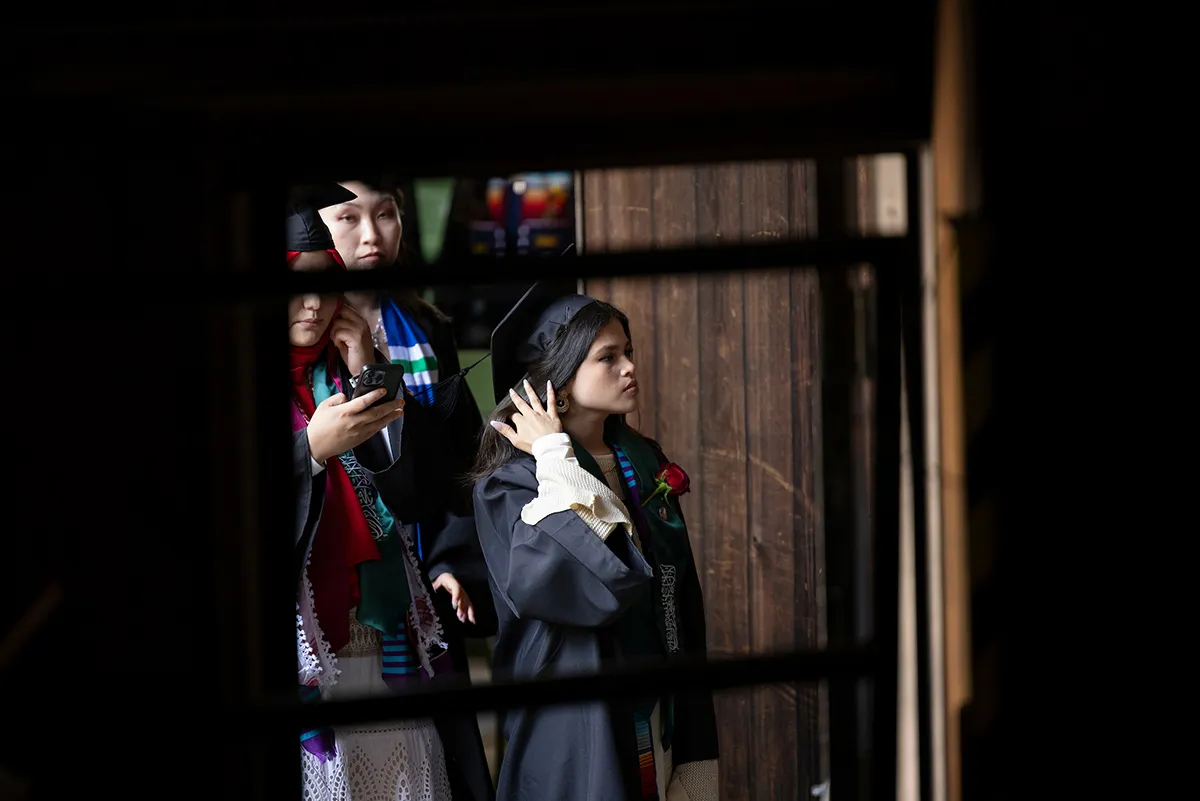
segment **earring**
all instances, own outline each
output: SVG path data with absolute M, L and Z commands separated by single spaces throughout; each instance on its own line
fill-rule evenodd
M 563 415 L 569 411 L 570 407 L 570 402 L 568 397 L 564 395 L 561 395 L 556 397 L 555 407 L 558 414 Z

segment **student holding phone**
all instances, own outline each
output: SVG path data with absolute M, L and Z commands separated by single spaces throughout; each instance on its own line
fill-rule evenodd
M 386 696 L 413 684 L 454 676 L 466 681 L 461 627 L 494 628 L 490 603 L 481 607 L 458 599 L 457 621 L 438 613 L 430 569 L 419 555 L 414 536 L 419 525 L 428 540 L 475 538 L 473 518 L 464 513 L 436 421 L 404 388 L 401 365 L 392 365 L 376 350 L 365 321 L 336 296 L 303 295 L 289 303 L 293 439 L 293 473 L 296 490 L 297 649 L 300 695 L 306 703 Z M 491 801 L 494 794 L 477 724 L 472 717 L 444 716 L 433 719 L 313 730 L 301 734 L 304 797 L 314 801 L 389 798 L 428 801 Z M 344 199 L 344 190 L 334 186 L 311 189 L 293 196 L 288 215 L 288 264 L 295 271 L 345 268 L 316 209 Z M 478 550 L 460 549 L 444 554 L 435 575 L 472 575 L 485 571 Z
M 406 366 L 404 381 L 418 402 L 432 410 L 442 423 L 455 472 L 466 476 L 475 462 L 483 420 L 478 405 L 466 382 L 452 380 L 461 368 L 451 320 L 432 304 L 426 302 L 413 287 L 398 287 L 386 292 L 347 292 L 346 301 L 369 328 L 375 346 L 393 362 Z M 347 200 L 319 211 L 348 270 L 396 271 L 402 269 L 416 229 L 406 230 L 403 214 L 407 199 L 398 184 L 385 182 L 344 181 L 339 185 L 349 193 Z M 464 496 L 469 496 L 469 483 L 462 482 Z M 480 585 L 478 594 L 487 594 L 487 585 Z

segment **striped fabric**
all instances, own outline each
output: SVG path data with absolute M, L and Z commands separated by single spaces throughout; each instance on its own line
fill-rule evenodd
M 623 450 L 616 448 L 614 450 L 621 468 L 622 475 L 627 484 L 632 490 L 636 490 L 636 480 L 633 466 Z
M 636 514 L 636 510 L 640 508 L 640 495 L 633 466 L 623 450 L 619 447 L 613 446 L 614 453 L 617 458 L 622 477 L 630 491 L 630 509 L 631 517 Z M 635 546 L 639 551 L 643 553 L 643 544 L 638 534 L 637 524 L 630 527 L 631 537 Z
M 655 761 L 654 758 L 650 716 L 636 711 L 634 717 L 638 756 L 638 771 L 641 788 L 641 801 L 659 801 Z
M 652 709 L 647 712 L 635 710 L 634 719 L 638 753 L 638 770 L 641 787 L 641 801 L 659 801 L 656 767 L 655 763 L 651 724 Z M 635 472 L 631 462 L 624 451 L 619 447 L 614 446 L 613 450 L 618 462 L 622 477 L 630 491 L 630 513 L 639 508 L 640 499 Z M 636 526 L 634 526 L 634 544 L 641 551 L 642 546 L 636 535 Z
M 438 361 L 424 331 L 398 305 L 393 299 L 385 296 L 381 308 L 381 316 L 387 340 L 389 358 L 392 363 L 402 365 L 405 369 L 404 382 L 409 391 L 425 406 L 431 405 L 434 399 L 434 386 L 438 381 Z
M 382 673 L 387 681 L 388 676 L 405 680 L 419 678 L 418 673 L 419 663 L 409 640 L 406 627 L 398 632 L 396 636 L 382 635 L 383 661 Z

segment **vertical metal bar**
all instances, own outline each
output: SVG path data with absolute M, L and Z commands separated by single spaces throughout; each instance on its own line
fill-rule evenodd
M 573 204 L 575 219 L 575 232 L 574 253 L 582 256 L 585 252 L 585 241 L 587 234 L 586 211 L 584 207 L 585 187 L 586 178 L 584 170 L 575 170 L 573 174 Z M 586 295 L 586 280 L 580 276 L 576 281 L 576 293 Z
M 926 422 L 925 451 L 928 534 L 927 541 L 929 656 L 929 686 L 931 801 L 948 801 L 950 763 L 948 749 L 946 631 L 945 525 L 943 508 L 942 389 L 944 383 L 941 358 L 943 333 L 941 311 L 943 305 L 940 262 L 937 245 L 938 237 L 933 153 L 931 145 L 925 145 L 920 151 L 922 206 L 920 212 L 922 247 L 922 302 L 925 367 L 923 379 L 926 394 L 923 418 Z
M 854 300 L 844 264 L 820 270 L 822 455 L 821 470 L 829 647 L 849 646 L 857 642 L 856 573 L 854 473 L 852 450 L 855 320 Z M 858 746 L 860 737 L 855 680 L 836 678 L 829 680 L 830 775 L 826 779 L 842 800 L 861 801 L 860 788 L 861 761 Z M 853 178 L 844 158 L 816 162 L 817 231 L 820 236 L 844 235 L 853 228 L 853 193 L 847 191 Z
M 217 626 L 224 634 L 224 646 L 215 650 L 224 665 L 224 697 L 230 713 L 242 712 L 249 707 L 253 677 L 257 674 L 258 639 L 255 621 L 247 619 L 252 607 L 248 599 L 257 579 L 257 543 L 253 535 L 254 519 L 248 512 L 253 506 L 260 474 L 247 448 L 256 426 L 249 405 L 231 393 L 226 404 L 210 404 L 212 438 L 207 449 L 213 475 L 213 491 L 209 506 L 213 516 L 214 557 L 210 582 L 216 594 Z M 254 371 L 242 319 L 248 314 L 246 301 L 212 308 L 206 340 L 208 352 L 207 382 L 214 387 L 250 387 Z M 226 261 L 237 271 L 250 271 L 255 263 L 253 193 L 243 192 L 219 200 L 221 219 L 206 226 L 205 245 L 223 250 Z M 265 772 L 243 726 L 235 729 L 238 745 L 223 762 L 226 792 L 239 788 L 231 797 L 252 798 L 259 790 L 256 784 Z
M 229 401 L 245 409 L 232 451 L 238 454 L 240 471 L 251 480 L 243 490 L 242 527 L 252 568 L 244 573 L 244 623 L 251 633 L 236 640 L 244 648 L 246 665 L 245 698 L 249 706 L 286 698 L 300 703 L 296 688 L 294 623 L 296 587 L 292 544 L 295 501 L 291 478 L 290 438 L 286 412 L 290 389 L 287 376 L 286 305 L 275 300 L 232 308 L 232 323 L 242 338 L 239 358 L 228 388 Z M 277 729 L 241 732 L 253 777 L 245 791 L 248 798 L 298 798 L 302 793 L 299 734 L 280 736 Z M 282 237 L 283 192 L 286 183 L 280 176 L 264 173 L 256 177 L 246 224 L 252 234 L 251 251 L 254 269 L 282 275 L 286 267 Z
M 860 264 L 848 273 L 855 308 L 854 331 L 855 360 L 852 383 L 852 424 L 851 457 L 853 468 L 854 505 L 854 525 L 853 529 L 855 616 L 853 625 L 856 642 L 869 642 L 875 637 L 875 599 L 879 592 L 876 586 L 875 542 L 877 537 L 874 498 L 876 450 L 875 409 L 877 402 L 877 288 L 872 267 Z M 857 728 L 857 746 L 861 774 L 869 777 L 872 763 L 872 729 L 874 721 L 874 681 L 858 681 L 855 689 Z M 854 160 L 860 230 L 866 219 L 861 189 L 866 180 L 865 159 Z M 863 796 L 871 798 L 870 785 L 860 782 Z
M 925 375 L 927 366 L 924 344 L 923 264 L 929 243 L 924 235 L 925 209 L 922 154 L 917 150 L 905 154 L 908 230 L 906 236 L 912 243 L 915 259 L 911 269 L 907 264 L 902 272 L 901 309 L 905 378 L 913 483 L 913 516 L 918 745 L 919 790 L 921 801 L 930 801 L 933 792 L 932 709 L 931 684 L 930 596 L 929 459 L 926 420 L 927 397 Z
M 822 453 L 822 418 L 820 396 L 823 369 L 821 361 L 819 272 L 805 265 L 817 291 L 812 297 L 797 292 L 797 269 L 793 268 L 792 291 L 793 314 L 808 316 L 812 360 L 810 380 L 814 383 L 807 433 L 809 449 L 794 448 L 795 474 L 798 478 L 807 470 L 811 472 L 811 510 L 804 492 L 795 492 L 795 520 L 811 519 L 813 537 L 812 562 L 807 569 L 813 583 L 810 589 L 798 577 L 793 602 L 799 610 L 815 596 L 816 604 L 811 613 L 817 618 L 812 629 L 804 614 L 795 615 L 795 642 L 823 647 L 827 645 L 825 546 L 826 531 L 823 514 Z M 823 679 L 813 687 L 796 687 L 798 702 L 796 708 L 797 753 L 796 760 L 806 784 L 799 784 L 797 795 L 820 794 L 823 787 L 828 788 L 829 765 L 828 681 Z M 789 178 L 789 219 L 794 223 L 793 237 L 806 238 L 815 235 L 817 216 L 814 161 L 792 162 Z M 793 324 L 793 356 L 803 345 L 797 339 L 798 328 Z M 795 409 L 797 424 L 806 419 Z
M 871 689 L 871 708 L 873 725 L 870 798 L 894 801 L 896 792 L 900 583 L 900 506 L 901 294 L 903 278 L 899 271 L 918 267 L 914 259 L 912 264 L 876 264 L 878 346 L 874 416 L 875 447 L 873 484 L 874 548 L 874 638 L 879 656 L 876 678 Z

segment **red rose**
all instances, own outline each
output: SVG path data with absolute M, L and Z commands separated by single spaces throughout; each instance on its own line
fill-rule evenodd
M 671 462 L 666 464 L 655 478 L 656 486 L 653 492 L 642 502 L 643 508 L 653 499 L 662 494 L 669 496 L 673 495 L 677 496 L 690 492 L 690 480 L 687 474 L 675 463 Z
M 681 495 L 690 491 L 690 478 L 680 466 L 672 462 L 667 464 L 660 473 L 659 478 L 667 484 L 671 494 L 676 495 Z

